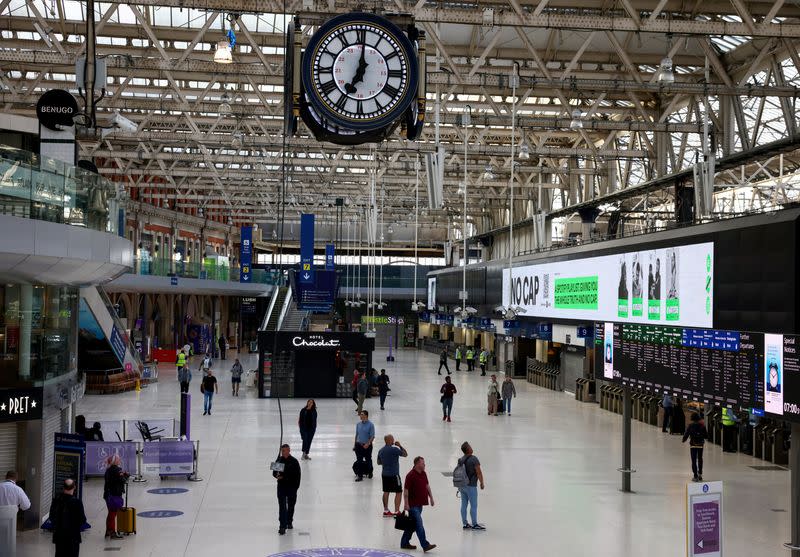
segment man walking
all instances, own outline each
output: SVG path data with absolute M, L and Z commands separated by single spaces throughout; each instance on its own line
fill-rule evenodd
M 416 546 L 410 544 L 412 533 L 415 531 L 423 550 L 427 552 L 435 548 L 437 544 L 432 544 L 427 540 L 421 514 L 425 505 L 435 506 L 434 500 L 425 470 L 425 459 L 418 455 L 414 460 L 414 465 L 410 472 L 406 475 L 403 494 L 404 500 L 404 509 L 415 522 L 415 530 L 411 530 L 404 531 L 401 540 L 401 549 L 415 550 Z
M 474 350 L 472 347 L 468 347 L 466 351 L 467 369 L 467 371 L 473 371 L 474 367 Z
M 479 459 L 473 454 L 473 450 L 471 446 L 468 442 L 464 442 L 461 447 L 463 455 L 458 462 L 459 465 L 463 464 L 466 470 L 468 485 L 464 487 L 459 487 L 461 502 L 461 514 L 463 529 L 485 530 L 485 526 L 481 525 L 477 520 L 478 492 L 478 483 L 480 483 L 480 490 L 485 489 L 484 480 Z M 467 508 L 469 504 L 470 510 L 471 525 L 467 520 Z
M 499 387 L 496 379 L 496 375 L 492 374 L 488 383 L 487 394 L 488 414 L 491 415 L 497 416 L 498 405 Z
M 284 535 L 287 529 L 293 529 L 293 519 L 295 506 L 297 498 L 297 492 L 300 486 L 301 478 L 301 471 L 299 463 L 296 458 L 290 454 L 290 446 L 287 444 L 283 444 L 280 449 L 280 455 L 276 461 L 276 464 L 284 466 L 282 471 L 274 470 L 273 475 L 277 480 L 277 494 L 279 509 L 279 534 Z
M 78 557 L 81 543 L 81 529 L 86 520 L 83 504 L 75 495 L 76 483 L 74 479 L 67 479 L 63 482 L 62 491 L 53 501 L 50 508 L 49 516 L 52 524 L 53 542 L 56 546 L 55 557 Z
M 450 376 L 445 376 L 445 382 L 440 388 L 442 408 L 443 410 L 443 421 L 451 422 L 451 415 L 453 403 L 453 398 L 457 391 L 455 385 L 453 385 Z
M 438 374 L 441 375 L 441 370 L 443 366 L 450 376 L 450 372 L 447 361 L 448 358 L 447 349 L 443 348 L 440 354 L 440 361 L 438 370 Z
M 400 513 L 400 506 L 403 488 L 399 465 L 399 458 L 409 456 L 404 447 L 390 434 L 384 437 L 385 445 L 378 451 L 377 460 L 378 464 L 382 466 L 382 472 L 381 476 L 382 480 L 383 495 L 382 497 L 384 509 L 383 517 L 391 517 Z M 388 504 L 390 493 L 395 493 L 394 507 L 395 509 L 394 513 L 389 510 Z
M 364 372 L 362 372 L 359 377 L 357 385 L 357 407 L 356 412 L 360 414 L 362 413 L 364 401 L 368 393 L 369 389 L 369 383 Z
M 380 375 L 376 379 L 379 395 L 380 405 L 380 409 L 384 410 L 385 401 L 389 390 L 390 390 L 389 386 L 390 380 L 388 375 L 386 374 L 385 369 L 381 369 Z
M 202 389 L 204 396 L 204 411 L 203 415 L 211 415 L 212 401 L 215 392 L 218 393 L 218 385 L 216 377 L 214 377 L 211 369 L 207 369 L 207 375 L 202 380 Z
M 218 338 L 218 343 L 220 358 L 221 360 L 225 360 L 226 356 L 227 342 L 224 336 L 225 335 L 220 335 L 219 340 Z
M 177 356 L 176 361 L 177 377 L 180 384 L 180 393 L 188 392 L 189 386 L 191 379 L 191 372 L 188 366 L 187 355 L 184 349 L 181 349 Z
M 373 475 L 372 453 L 375 434 L 375 429 L 373 424 L 368 419 L 369 413 L 365 410 L 360 413 L 360 422 L 356 425 L 355 442 L 354 449 L 356 456 L 356 461 L 354 465 L 354 471 L 357 477 L 355 481 L 360 482 L 365 474 L 371 479 Z
M 667 432 L 669 428 L 671 421 L 673 413 L 674 404 L 671 396 L 667 393 L 665 393 L 662 399 L 661 404 L 663 409 L 663 413 L 662 432 Z
M 459 344 L 456 348 L 455 353 L 456 371 L 460 371 L 460 367 L 462 356 L 462 352 L 461 347 Z
M 16 484 L 18 477 L 16 472 L 12 470 L 6 473 L 5 481 L 0 484 L 0 507 L 5 506 L 14 506 L 23 511 L 27 510 L 31 507 L 31 503 L 24 490 Z

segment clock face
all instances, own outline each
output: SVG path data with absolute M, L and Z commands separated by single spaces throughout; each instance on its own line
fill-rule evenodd
M 396 121 L 416 97 L 418 74 L 416 54 L 408 38 L 391 22 L 373 14 L 344 14 L 331 20 L 320 28 L 311 39 L 303 58 L 303 83 L 309 102 L 317 115 L 342 127 L 357 130 L 377 129 Z

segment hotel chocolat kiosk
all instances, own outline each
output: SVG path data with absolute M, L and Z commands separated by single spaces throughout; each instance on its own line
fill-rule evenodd
M 285 398 L 348 398 L 352 395 L 350 385 L 355 369 L 366 370 L 372 368 L 372 355 L 376 341 L 358 332 L 259 331 L 258 335 L 259 351 L 259 364 L 257 382 L 260 398 L 280 397 Z

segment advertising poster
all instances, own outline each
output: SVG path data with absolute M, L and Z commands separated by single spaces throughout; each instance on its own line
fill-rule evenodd
M 104 476 L 108 457 L 115 455 L 119 455 L 121 459 L 121 466 L 124 471 L 134 474 L 136 470 L 136 446 L 134 442 L 102 442 L 86 441 L 86 477 L 99 476 Z
M 436 278 L 428 278 L 428 287 L 427 308 L 430 310 L 436 310 Z
M 783 335 L 769 334 L 764 334 L 764 408 L 766 412 L 779 415 L 783 415 Z
M 524 266 L 514 268 L 513 283 L 508 269 L 503 270 L 502 306 L 522 306 L 526 311 L 526 317 L 574 319 L 592 321 L 610 321 L 703 327 L 713 327 L 713 242 L 692 245 Z
M 77 482 L 76 497 L 82 499 L 82 483 L 84 475 L 85 455 L 85 441 L 81 435 L 62 433 L 54 433 L 53 471 L 53 493 L 59 493 L 65 479 L 72 479 Z

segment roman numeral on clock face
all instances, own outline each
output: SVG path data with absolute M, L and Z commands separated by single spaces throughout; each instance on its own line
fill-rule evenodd
M 385 93 L 391 97 L 395 97 L 400 91 L 392 85 L 386 84 L 381 92 Z
M 399 69 L 392 69 L 388 70 L 387 75 L 390 78 L 402 78 L 403 74 L 403 71 Z
M 342 93 L 342 94 L 339 98 L 334 105 L 336 109 L 341 110 L 339 111 L 344 110 L 344 108 L 347 102 L 348 98 L 347 94 Z
M 321 82 L 320 89 L 323 94 L 328 95 L 336 89 L 336 85 L 333 79 L 322 83 Z
M 398 56 L 398 54 L 397 52 L 393 50 L 393 51 L 386 55 L 384 57 L 385 60 L 388 61 Z

